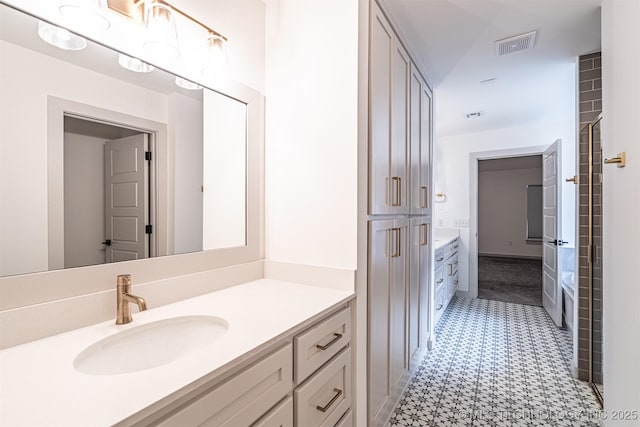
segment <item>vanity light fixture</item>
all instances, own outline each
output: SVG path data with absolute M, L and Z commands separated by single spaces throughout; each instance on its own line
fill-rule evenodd
M 43 21 L 38 21 L 38 34 L 41 39 L 50 44 L 58 48 L 65 50 L 81 50 L 85 48 L 87 44 L 85 39 L 76 35 L 65 29 L 48 23 Z
M 202 86 L 199 85 L 190 81 L 177 76 L 176 76 L 175 80 L 175 84 L 180 87 L 189 90 L 201 90 Z
M 118 61 L 119 65 L 128 70 L 139 73 L 148 73 L 154 70 L 156 68 L 149 64 L 144 62 L 137 58 L 132 57 L 122 54 L 118 54 Z
M 103 13 L 106 9 L 106 0 L 62 0 L 59 9 L 61 15 L 79 25 L 89 28 L 96 28 L 105 30 L 110 27 L 110 23 Z
M 148 32 L 147 39 L 143 44 L 144 49 L 155 55 L 161 55 L 172 58 L 180 56 L 178 39 L 184 42 L 194 32 L 189 29 L 179 32 L 184 21 L 195 24 L 203 30 L 202 35 L 206 48 L 204 52 L 204 58 L 198 58 L 202 75 L 213 79 L 224 78 L 228 76 L 227 58 L 225 48 L 227 38 L 187 13 L 177 8 L 165 0 L 107 0 L 108 8 L 128 17 L 134 21 L 144 25 Z

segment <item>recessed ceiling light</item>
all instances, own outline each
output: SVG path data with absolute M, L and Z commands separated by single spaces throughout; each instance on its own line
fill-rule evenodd
M 202 86 L 190 81 L 177 76 L 176 76 L 175 80 L 175 84 L 180 87 L 189 90 L 201 90 Z

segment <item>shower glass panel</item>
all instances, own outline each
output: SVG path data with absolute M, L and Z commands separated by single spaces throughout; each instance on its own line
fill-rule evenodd
M 602 115 L 599 115 L 589 126 L 590 171 L 589 176 L 589 238 L 591 251 L 590 262 L 590 297 L 591 341 L 590 350 L 591 368 L 590 381 L 595 392 L 602 403 L 603 397 L 603 360 L 602 356 L 603 340 L 603 306 L 602 301 L 603 295 L 602 264 L 601 250 L 602 246 L 602 158 L 601 137 Z

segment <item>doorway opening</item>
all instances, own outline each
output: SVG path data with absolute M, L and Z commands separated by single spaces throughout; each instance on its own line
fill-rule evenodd
M 542 155 L 534 155 L 478 160 L 478 298 L 537 306 L 542 304 Z
M 152 256 L 153 212 L 151 208 L 153 180 L 151 162 L 152 158 L 153 134 L 137 129 L 69 114 L 64 114 L 64 170 L 64 268 L 76 267 L 147 258 Z

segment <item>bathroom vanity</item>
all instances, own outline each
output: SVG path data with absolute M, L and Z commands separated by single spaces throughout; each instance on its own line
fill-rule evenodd
M 458 287 L 459 281 L 459 267 L 460 259 L 459 255 L 460 239 L 457 235 L 450 234 L 446 235 L 440 235 L 436 234 L 436 238 L 434 242 L 434 273 L 435 295 L 434 322 L 438 322 L 455 293 Z
M 0 425 L 248 425 L 271 426 L 351 425 L 351 359 L 353 293 L 270 279 L 260 279 L 139 313 L 133 312 L 133 323 L 117 326 L 113 320 L 13 347 L 0 351 Z M 124 360 L 99 355 L 117 345 Z

